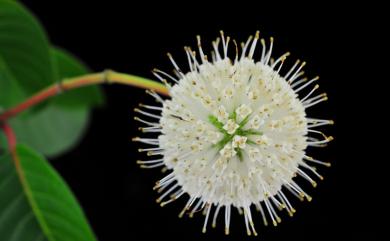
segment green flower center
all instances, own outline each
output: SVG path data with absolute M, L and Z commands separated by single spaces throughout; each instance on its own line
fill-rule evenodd
M 208 118 L 210 123 L 218 129 L 223 135 L 223 136 L 220 141 L 213 145 L 213 147 L 217 148 L 219 152 L 226 144 L 227 144 L 231 142 L 236 135 L 241 136 L 247 137 L 248 138 L 246 142 L 246 143 L 251 144 L 256 144 L 252 139 L 251 141 L 250 136 L 259 136 L 263 134 L 263 133 L 254 129 L 245 129 L 245 125 L 247 124 L 250 119 L 250 115 L 246 116 L 243 120 L 238 123 L 238 127 L 235 131 L 234 133 L 230 134 L 224 129 L 224 125 L 223 123 L 219 121 L 217 117 L 213 115 L 209 115 Z M 242 149 L 238 147 L 233 148 L 237 153 L 237 155 L 241 161 L 243 160 Z M 231 113 L 228 118 L 234 120 L 237 124 L 237 116 L 236 112 Z

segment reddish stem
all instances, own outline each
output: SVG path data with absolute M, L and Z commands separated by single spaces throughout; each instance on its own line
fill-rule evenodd
M 11 108 L 0 114 L 0 129 L 2 129 L 5 134 L 11 153 L 16 153 L 16 137 L 11 127 L 7 124 L 7 120 L 15 116 L 21 112 L 46 100 L 51 97 L 68 90 L 75 89 L 85 86 L 107 83 L 114 83 L 133 86 L 152 90 L 160 94 L 168 96 L 169 92 L 165 85 L 146 79 L 136 76 L 116 72 L 109 70 L 107 70 L 101 73 L 90 74 L 69 79 L 53 85 L 46 88 L 19 104 Z
M 0 127 L 3 131 L 6 137 L 9 149 L 11 152 L 12 153 L 13 153 L 16 147 L 16 142 L 17 144 L 16 137 L 12 128 L 5 122 L 1 124 Z
M 56 86 L 52 86 L 33 96 L 24 102 L 18 105 L 17 106 L 6 111 L 0 115 L 0 122 L 6 121 L 8 119 L 29 108 L 30 107 L 40 103 L 49 98 L 55 95 L 59 92 L 59 85 L 54 85 Z
M 14 107 L 11 108 L 0 114 L 0 123 L 4 122 L 20 113 L 21 112 L 46 100 L 47 99 L 60 93 L 67 90 L 76 89 L 84 86 L 100 84 L 107 83 L 116 83 L 126 85 L 135 86 L 141 88 L 150 89 L 167 96 L 169 95 L 168 90 L 165 85 L 149 80 L 135 76 L 115 72 L 110 70 L 107 70 L 101 73 L 90 74 L 63 81 L 48 87 L 39 92 L 23 102 Z

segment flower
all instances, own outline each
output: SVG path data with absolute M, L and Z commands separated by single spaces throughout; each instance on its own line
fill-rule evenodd
M 254 224 L 252 211 L 254 207 L 259 211 L 265 226 L 270 220 L 275 227 L 281 220 L 276 211 L 285 209 L 291 217 L 295 211 L 288 198 L 286 192 L 310 201 L 311 197 L 293 180 L 296 175 L 301 176 L 316 187 L 316 182 L 309 174 L 322 178 L 310 164 L 330 165 L 330 163 L 320 161 L 306 155 L 306 148 L 310 146 L 319 147 L 333 140 L 314 128 L 334 123 L 333 121 L 306 117 L 307 109 L 327 99 L 326 94 L 314 95 L 319 85 L 307 89 L 319 78 L 305 79 L 301 70 L 305 64 L 298 61 L 287 71 L 281 71 L 289 52 L 274 60 L 271 57 L 273 42 L 272 37 L 268 48 L 265 41 L 261 39 L 262 49 L 260 58 L 257 62 L 254 56 L 259 37 L 259 32 L 242 44 L 240 53 L 234 40 L 235 54 L 232 60 L 228 55 L 229 37 L 225 37 L 221 30 L 221 37 L 214 41 L 211 62 L 203 50 L 198 36 L 198 56 L 189 47 L 185 47 L 189 65 L 189 70 L 186 74 L 180 69 L 170 54 L 168 56 L 174 67 L 175 76 L 156 69 L 152 72 L 169 88 L 170 99 L 165 100 L 153 91 L 147 91 L 160 104 L 156 106 L 140 104 L 146 110 L 134 109 L 143 116 L 134 118 L 146 126 L 139 128 L 146 133 L 160 133 L 157 138 L 137 137 L 133 140 L 153 146 L 139 151 L 146 151 L 153 160 L 137 161 L 144 168 L 165 167 L 170 173 L 156 183 L 155 189 L 162 193 L 157 200 L 163 206 L 183 196 L 187 196 L 187 203 L 178 216 L 182 217 L 186 212 L 191 216 L 201 209 L 205 215 L 203 230 L 204 233 L 210 219 L 214 228 L 220 215 L 224 218 L 225 233 L 229 234 L 231 212 L 234 207 L 243 215 L 248 235 L 257 235 Z M 167 80 L 173 81 L 173 87 Z

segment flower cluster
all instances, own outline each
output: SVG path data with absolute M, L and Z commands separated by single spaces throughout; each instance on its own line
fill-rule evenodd
M 302 69 L 306 63 L 298 61 L 282 74 L 282 68 L 289 53 L 283 55 L 275 60 L 271 57 L 273 45 L 272 37 L 268 46 L 264 39 L 260 40 L 262 48 L 258 62 L 253 58 L 259 39 L 259 32 L 242 44 L 239 52 L 236 42 L 232 41 L 221 32 L 221 37 L 214 41 L 211 60 L 205 55 L 198 36 L 198 55 L 188 47 L 184 47 L 188 60 L 189 70 L 186 74 L 180 69 L 170 54 L 168 56 L 175 69 L 174 76 L 156 69 L 152 72 L 169 88 L 170 99 L 165 100 L 152 91 L 147 92 L 160 104 L 156 106 L 141 104 L 142 109 L 136 108 L 135 111 L 144 116 L 134 118 L 146 126 L 139 128 L 146 133 L 158 133 L 159 137 L 153 138 L 137 137 L 133 139 L 152 146 L 143 150 L 153 159 L 137 162 L 144 168 L 165 167 L 170 173 L 157 182 L 156 189 L 163 194 L 157 200 L 163 206 L 183 196 L 187 196 L 187 202 L 179 217 L 187 213 L 191 216 L 197 211 L 202 210 L 205 215 L 203 230 L 205 233 L 209 220 L 215 227 L 219 214 L 224 217 L 225 231 L 228 235 L 232 208 L 236 208 L 243 215 L 248 235 L 257 235 L 254 225 L 252 209 L 256 208 L 260 213 L 265 226 L 269 221 L 276 226 L 281 220 L 276 210 L 286 210 L 291 217 L 295 211 L 285 193 L 289 192 L 301 199 L 312 199 L 293 179 L 297 174 L 316 186 L 316 182 L 309 174 L 322 178 L 310 164 L 331 165 L 306 155 L 305 151 L 308 146 L 322 146 L 333 140 L 314 128 L 334 123 L 330 120 L 315 119 L 306 117 L 306 109 L 326 100 L 326 94 L 316 94 L 318 76 L 309 80 L 303 76 Z M 234 42 L 235 50 L 234 58 L 229 58 L 228 47 L 230 42 Z

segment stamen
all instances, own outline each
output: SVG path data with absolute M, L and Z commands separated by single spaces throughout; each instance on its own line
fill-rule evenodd
M 317 185 L 317 183 L 302 170 L 298 168 L 297 167 L 297 171 L 299 175 L 311 183 L 313 187 L 316 187 Z
M 322 98 L 318 100 L 313 102 L 306 105 L 303 106 L 306 108 L 306 109 L 310 107 L 315 105 L 324 101 L 327 101 L 328 99 L 329 98 L 325 95 L 323 96 L 322 97 Z
M 145 92 L 155 98 L 155 100 L 161 103 L 164 103 L 164 101 L 155 91 L 151 90 L 146 90 Z
M 234 63 L 237 63 L 238 61 L 238 53 L 239 49 L 238 51 L 238 45 L 235 39 L 233 39 L 233 41 L 235 48 L 235 56 Z
M 333 138 L 334 137 L 330 136 L 328 137 L 324 140 L 318 141 L 308 142 L 308 145 L 315 145 L 327 143 L 333 140 Z
M 229 235 L 230 219 L 231 206 L 230 205 L 226 206 L 228 205 L 225 205 L 225 235 Z
M 246 212 L 244 212 L 244 216 L 245 224 L 248 237 L 249 236 L 251 236 L 251 232 L 249 228 L 248 221 L 248 217 Z
M 262 207 L 261 202 L 260 203 L 256 203 L 256 206 L 258 210 L 259 210 L 262 217 L 263 222 L 264 226 L 268 226 L 268 224 L 266 216 Z
M 253 56 L 256 46 L 258 39 L 259 39 L 260 31 L 257 31 L 256 33 L 253 41 L 249 52 L 248 56 L 251 60 L 253 57 Z
M 307 161 L 318 164 L 323 165 L 329 167 L 331 166 L 331 163 L 329 162 L 325 162 L 313 159 L 313 158 L 306 156 L 303 158 Z
M 285 61 L 290 54 L 288 51 L 287 53 L 282 56 L 272 64 L 272 68 L 274 68 L 279 61 L 281 62 L 276 72 L 278 74 L 280 73 L 281 69 L 282 68 Z
M 203 204 L 203 202 L 200 198 L 197 203 L 194 207 L 190 213 L 189 217 L 192 218 L 196 212 L 198 212 L 202 210 L 202 208 L 198 208 Z
M 327 94 L 325 93 L 321 93 L 323 94 L 320 94 L 309 99 L 305 101 L 300 101 L 304 104 L 302 105 L 306 105 L 315 101 L 321 98 L 327 97 Z
M 167 73 L 156 68 L 155 67 L 152 71 L 153 74 L 163 82 L 164 82 L 164 78 L 163 78 L 158 74 L 162 74 L 172 80 L 177 84 L 179 83 L 179 80 L 175 78 L 171 75 Z
M 213 205 L 209 204 L 205 206 L 207 207 L 206 208 L 207 210 L 206 215 L 203 226 L 202 232 L 205 233 L 206 233 L 206 229 L 209 216 L 212 206 Z
M 309 98 L 313 93 L 315 90 L 319 88 L 319 86 L 317 83 L 313 88 L 305 97 L 301 99 L 301 102 L 303 102 Z
M 218 49 L 220 41 L 220 38 L 217 38 L 216 40 L 212 42 L 213 48 L 214 48 L 214 52 L 216 57 L 216 61 L 220 61 L 221 59 L 221 57 Z
M 299 89 L 294 90 L 296 94 L 297 92 L 298 94 L 298 92 L 306 87 L 315 81 L 317 81 L 319 78 L 319 76 L 316 76 L 316 77 L 312 79 L 305 84 L 298 88 Z
M 152 145 L 159 145 L 159 141 L 157 139 L 145 138 L 136 137 L 132 138 L 132 141 L 137 142 L 139 142 Z
M 161 117 L 161 116 L 149 113 L 141 110 L 137 108 L 134 108 L 134 112 L 137 112 L 146 116 L 154 118 L 159 120 Z
M 301 70 L 306 64 L 305 60 L 295 72 L 292 76 L 288 81 L 291 85 L 293 82 L 298 76 Z
M 285 183 L 285 187 L 289 192 L 290 190 L 290 193 L 297 197 L 299 200 L 304 201 L 304 194 L 299 191 L 298 189 L 288 182 L 287 183 L 284 179 Z
M 309 202 L 312 200 L 312 197 L 309 195 L 304 191 L 303 190 L 300 186 L 293 181 L 291 183 L 292 187 L 293 186 L 303 194 L 303 197 L 306 197 Z M 318 184 L 313 184 L 313 186 L 315 186 Z
M 328 121 L 330 122 L 320 122 L 316 124 L 311 124 L 307 125 L 308 128 L 312 128 L 319 127 L 325 125 L 332 125 L 335 123 L 331 120 Z
M 189 46 L 188 49 L 190 51 L 190 55 L 193 61 L 193 64 L 196 71 L 198 69 L 200 65 L 196 58 L 196 52 L 191 50 L 191 49 Z
M 271 57 L 273 48 L 273 44 L 274 40 L 273 37 L 270 37 L 270 46 L 267 56 L 266 55 L 265 65 L 268 65 L 268 63 Z
M 177 180 L 175 178 L 171 178 L 163 182 L 158 182 L 153 189 L 155 189 L 153 190 L 159 189 L 159 193 L 161 192 L 173 182 Z
M 158 147 L 154 148 L 152 148 L 140 149 L 142 148 L 138 149 L 138 152 L 153 151 L 157 151 L 164 150 L 162 148 Z
M 179 218 L 182 218 L 187 210 L 188 210 L 189 205 L 191 201 L 191 198 L 189 198 L 186 204 L 182 210 L 179 214 L 179 216 L 178 214 Z
M 296 211 L 292 206 L 287 198 L 281 190 L 279 191 L 280 195 L 284 201 L 287 205 L 288 209 L 292 212 L 290 213 L 289 211 L 289 215 L 292 216 L 293 216 L 293 215 Z
M 228 56 L 227 57 L 228 46 L 230 39 L 229 35 L 226 39 L 226 42 L 225 40 L 224 33 L 222 30 L 220 31 L 222 42 L 224 52 L 224 56 L 225 60 Z
M 193 64 L 191 60 L 191 53 L 188 47 L 186 45 L 184 48 L 186 54 L 189 67 L 191 72 L 193 72 L 195 70 L 193 66 Z
M 265 41 L 263 38 L 259 41 L 261 41 L 262 47 L 262 51 L 260 61 L 261 63 L 265 63 L 265 58 L 266 46 Z
M 157 133 L 155 132 L 159 133 L 163 131 L 162 130 L 161 128 L 152 128 L 154 129 L 142 128 L 140 126 L 139 130 L 140 130 L 144 133 Z
M 197 43 L 199 51 L 200 56 L 203 64 L 204 62 L 205 64 L 205 59 L 206 59 L 202 49 L 201 43 L 201 39 L 200 35 L 198 35 L 196 36 L 197 40 Z
M 212 227 L 214 228 L 216 227 L 216 223 L 217 217 L 219 213 L 221 207 L 221 203 L 220 205 L 219 203 L 214 214 L 212 222 Z
M 157 163 L 159 164 L 149 165 L 141 165 L 140 167 L 144 169 L 149 169 L 163 166 L 166 164 L 162 163 Z
M 285 206 L 281 203 L 273 196 L 270 197 L 270 198 L 274 205 L 281 211 Z
M 149 156 L 162 155 L 165 153 L 162 151 L 151 151 L 147 152 L 148 157 Z
M 167 201 L 163 202 L 161 202 L 160 206 L 163 207 L 172 202 L 176 200 L 186 192 L 182 191 L 178 196 L 172 198 Z
M 309 78 L 305 77 L 300 79 L 296 81 L 295 80 L 293 84 L 291 84 L 291 88 L 294 89 L 295 89 L 295 87 L 303 83 L 308 81 L 308 79 Z
M 322 175 L 321 175 L 312 167 L 305 163 L 301 163 L 303 164 L 299 164 L 303 167 L 304 167 L 309 170 L 314 174 L 321 180 L 322 180 L 324 179 Z
M 308 130 L 308 132 L 316 133 L 321 135 L 324 139 L 327 139 L 328 138 L 323 132 L 314 130 Z
M 284 77 L 287 81 L 288 80 L 290 75 L 291 75 L 300 62 L 299 58 L 298 60 L 296 60 L 295 64 L 294 64 Z
M 159 203 L 168 195 L 178 187 L 180 185 L 177 183 L 174 185 L 159 197 L 156 201 L 158 203 Z
M 142 119 L 138 117 L 134 117 L 134 121 L 135 120 L 150 126 L 157 127 L 159 126 L 159 123 L 153 122 L 149 122 Z
M 141 103 L 139 103 L 139 106 L 144 108 L 149 109 L 161 111 L 163 110 L 163 107 L 156 106 L 146 105 L 145 105 Z
M 171 54 L 168 52 L 167 55 L 175 69 L 180 75 L 180 76 L 184 77 L 184 74 L 183 73 L 178 66 L 174 60 Z
M 288 52 L 286 53 L 281 56 L 275 61 L 273 63 L 271 66 L 271 68 L 272 68 L 274 69 L 276 65 L 280 62 L 286 61 L 285 60 L 290 54 L 290 52 Z M 278 70 L 277 72 L 279 72 Z M 280 67 L 279 68 L 280 70 Z
M 288 205 L 283 198 L 279 192 L 280 192 L 280 191 L 275 195 L 277 195 L 280 200 L 280 201 L 283 205 L 287 212 L 288 212 L 289 216 L 292 216 L 293 214 L 291 211 L 290 207 Z
M 148 160 L 147 161 L 137 160 L 136 164 L 137 163 L 138 164 L 146 164 L 159 163 L 164 161 L 163 157 L 162 159 Z
M 275 227 L 277 226 L 277 222 L 276 221 L 273 213 L 272 208 L 268 202 L 268 199 L 264 199 L 264 202 L 268 211 L 269 214 L 272 220 L 272 222 Z
M 250 207 L 247 207 L 243 210 L 245 210 L 245 212 L 248 216 L 248 220 L 251 228 L 254 235 L 254 236 L 258 236 L 258 235 L 254 227 L 254 225 L 251 213 Z
M 188 208 L 189 210 L 193 204 L 197 199 L 202 190 L 199 190 L 197 194 L 193 196 Z M 200 198 L 199 201 L 201 201 Z M 190 216 L 191 218 L 191 213 Z

